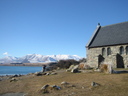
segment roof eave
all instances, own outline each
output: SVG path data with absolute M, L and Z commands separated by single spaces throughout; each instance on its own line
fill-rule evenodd
M 104 47 L 115 46 L 124 45 L 128 45 L 128 43 L 123 43 L 119 44 L 107 45 L 98 46 L 94 46 L 90 47 L 92 46 L 89 47 L 85 47 L 88 48 L 93 48 Z
M 102 26 L 98 25 L 91 38 L 86 46 L 87 49 L 89 47 L 96 36 L 96 35 L 101 27 Z

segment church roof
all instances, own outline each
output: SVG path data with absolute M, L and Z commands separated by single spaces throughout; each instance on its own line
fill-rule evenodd
M 110 46 L 117 45 L 128 44 L 128 22 L 121 22 L 123 23 L 112 24 L 114 25 L 103 26 L 103 27 L 99 25 L 97 27 L 90 41 L 87 45 L 87 47 L 91 48 L 94 47 Z

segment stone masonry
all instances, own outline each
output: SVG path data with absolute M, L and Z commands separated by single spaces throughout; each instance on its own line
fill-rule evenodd
M 128 51 L 128 48 L 125 47 L 128 47 L 128 45 L 117 45 L 115 46 L 110 46 L 102 47 L 90 48 L 86 48 L 87 56 L 87 64 L 91 66 L 92 67 L 98 68 L 100 65 L 100 64 L 105 63 L 112 64 L 113 68 L 127 68 L 128 66 L 128 53 L 127 55 Z M 107 48 L 110 48 L 111 52 L 112 53 L 108 55 L 107 52 Z M 122 46 L 124 50 L 123 49 L 123 54 L 120 54 L 120 49 Z M 102 49 L 105 48 L 105 54 L 103 54 Z

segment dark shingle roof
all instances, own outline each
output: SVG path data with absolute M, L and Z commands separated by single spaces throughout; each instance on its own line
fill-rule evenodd
M 101 26 L 98 27 L 93 37 L 87 46 L 88 47 L 93 47 L 108 46 L 115 45 L 128 44 L 128 22 L 122 22 L 124 23 L 120 23 L 106 26 L 101 27 Z

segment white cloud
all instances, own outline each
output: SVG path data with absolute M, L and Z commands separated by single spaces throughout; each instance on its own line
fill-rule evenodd
M 8 52 L 4 52 L 6 53 L 3 53 L 3 55 L 8 55 Z

